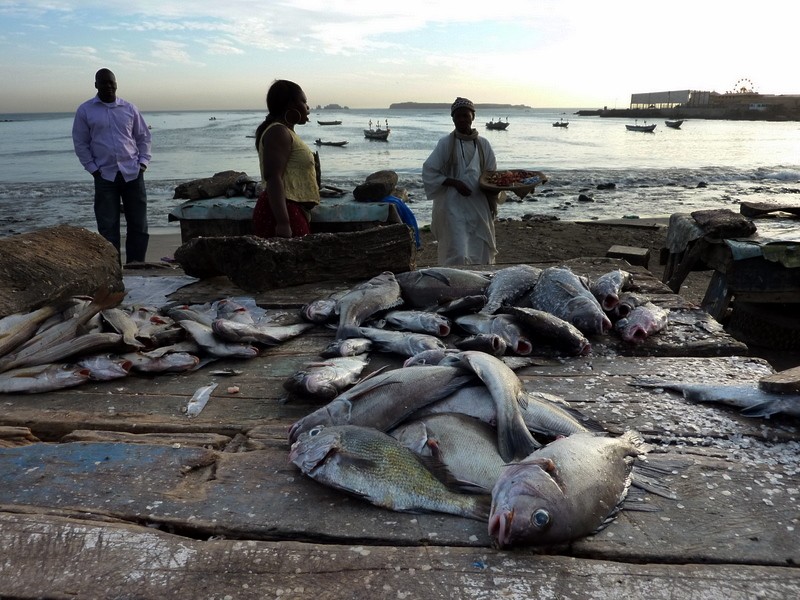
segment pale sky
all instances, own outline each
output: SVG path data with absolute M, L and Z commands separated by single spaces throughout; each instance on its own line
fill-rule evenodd
M 353 108 L 383 108 L 394 102 L 449 102 L 462 95 L 478 103 L 524 104 L 536 108 L 627 108 L 632 93 L 688 89 L 722 92 L 732 90 L 741 79 L 764 94 L 800 94 L 800 70 L 791 64 L 796 55 L 796 21 L 787 14 L 785 1 L 767 0 L 749 4 L 713 2 L 709 0 L 515 0 L 487 2 L 440 0 L 133 0 L 124 2 L 85 0 L 0 0 L 0 112 L 69 112 L 94 94 L 94 71 L 106 66 L 117 74 L 119 96 L 135 103 L 142 110 L 264 109 L 267 85 L 276 78 L 292 79 L 304 87 L 311 107 L 334 103 Z

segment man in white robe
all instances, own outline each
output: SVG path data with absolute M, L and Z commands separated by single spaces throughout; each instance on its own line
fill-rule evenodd
M 496 169 L 496 159 L 490 143 L 471 127 L 475 117 L 474 103 L 459 96 L 451 107 L 451 116 L 456 130 L 439 140 L 438 144 L 423 166 L 423 183 L 427 197 L 433 201 L 431 231 L 438 244 L 438 262 L 440 266 L 494 264 L 497 252 L 495 239 L 494 214 L 496 206 L 479 187 L 479 179 L 483 171 Z

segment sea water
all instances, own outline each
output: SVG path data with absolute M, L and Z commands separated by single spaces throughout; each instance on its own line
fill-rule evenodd
M 545 172 L 549 181 L 521 200 L 512 194 L 499 210 L 499 217 L 517 219 L 534 216 L 572 220 L 649 217 L 725 207 L 738 212 L 738 202 L 747 201 L 800 205 L 800 124 L 792 122 L 689 120 L 678 130 L 668 128 L 659 119 L 654 133 L 627 131 L 628 119 L 577 116 L 574 109 L 513 109 L 478 112 L 474 127 L 492 143 L 499 169 L 520 168 Z M 310 123 L 295 128 L 300 137 L 321 155 L 322 183 L 349 193 L 371 173 L 386 169 L 396 171 L 420 226 L 430 222 L 431 204 L 425 196 L 421 179 L 422 165 L 440 138 L 453 129 L 447 109 L 354 109 L 312 111 Z M 58 224 L 71 224 L 96 230 L 92 206 L 93 181 L 75 157 L 71 139 L 72 114 L 0 114 L 0 237 Z M 227 170 L 243 171 L 256 181 L 260 177 L 253 133 L 264 117 L 263 111 L 180 111 L 144 113 L 152 132 L 152 158 L 146 177 L 151 227 L 179 227 L 168 215 L 184 201 L 173 198 L 176 185 Z M 365 139 L 363 132 L 370 123 L 392 128 L 387 141 Z M 485 128 L 486 121 L 508 119 L 509 127 L 502 132 Z M 349 142 L 345 147 L 315 146 L 314 140 Z M 341 126 L 322 126 L 316 121 L 342 120 Z M 567 128 L 551 126 L 561 119 L 570 121 Z

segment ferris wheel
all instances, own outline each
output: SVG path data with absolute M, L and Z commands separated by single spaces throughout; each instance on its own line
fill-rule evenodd
M 746 78 L 742 78 L 737 81 L 735 85 L 732 93 L 743 94 L 750 94 L 755 93 L 755 89 L 754 85 L 750 79 Z

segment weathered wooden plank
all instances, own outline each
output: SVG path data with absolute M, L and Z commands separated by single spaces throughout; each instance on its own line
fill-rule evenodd
M 436 546 L 399 547 L 226 540 L 192 540 L 144 527 L 71 520 L 59 517 L 0 514 L 0 595 L 18 597 L 91 597 L 99 600 L 135 597 L 143 600 L 182 597 L 260 599 L 273 597 L 364 600 L 405 598 L 413 600 L 566 598 L 674 600 L 705 600 L 709 598 L 781 600 L 800 595 L 800 573 L 797 568 L 737 565 L 631 564 L 475 548 Z
M 0 449 L 0 506 L 73 511 L 75 515 L 103 514 L 121 520 L 173 528 L 200 537 L 219 536 L 253 539 L 301 539 L 389 545 L 427 544 L 436 545 L 491 546 L 485 523 L 446 515 L 413 515 L 383 510 L 304 477 L 287 461 L 288 445 L 232 454 L 198 448 L 155 445 L 92 443 L 36 444 L 20 448 Z M 623 511 L 617 521 L 599 534 L 572 543 L 566 552 L 578 556 L 624 561 L 693 562 L 730 562 L 781 566 L 800 562 L 800 548 L 794 541 L 793 530 L 798 509 L 797 488 L 799 483 L 798 441 L 773 443 L 743 438 L 708 440 L 709 450 L 676 437 L 657 447 L 666 451 L 671 441 L 679 450 L 650 458 L 656 465 L 664 459 L 684 463 L 663 481 L 679 498 L 674 501 L 652 496 L 648 502 L 660 512 Z

